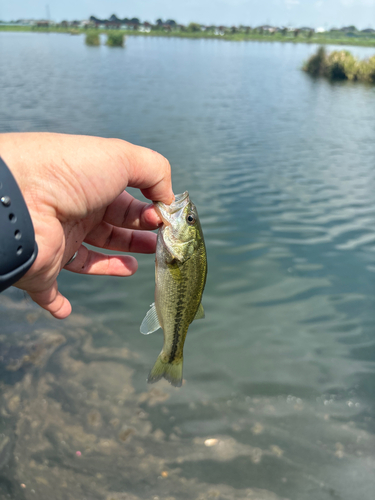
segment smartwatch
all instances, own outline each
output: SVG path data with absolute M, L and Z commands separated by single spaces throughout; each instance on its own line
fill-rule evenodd
M 34 262 L 37 256 L 38 250 L 35 240 L 35 235 L 33 226 L 29 212 L 20 189 L 11 172 L 0 156 L 0 293 L 15 283 L 28 271 Z

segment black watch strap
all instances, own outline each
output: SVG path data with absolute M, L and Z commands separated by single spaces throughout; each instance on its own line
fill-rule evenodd
M 0 157 L 0 292 L 1 292 L 15 283 L 27 272 L 35 260 L 38 252 L 33 226 L 30 215 L 22 194 L 12 174 L 2 159 Z

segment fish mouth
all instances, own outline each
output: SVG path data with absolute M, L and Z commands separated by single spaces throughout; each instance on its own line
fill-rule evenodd
M 156 210 L 162 219 L 165 224 L 171 224 L 170 216 L 180 211 L 185 208 L 185 207 L 189 202 L 189 194 L 187 190 L 183 193 L 175 196 L 175 200 L 169 205 L 167 205 L 162 202 L 153 202 Z

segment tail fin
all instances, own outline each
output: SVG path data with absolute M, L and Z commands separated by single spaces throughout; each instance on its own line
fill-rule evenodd
M 156 362 L 154 366 L 150 372 L 147 381 L 149 383 L 154 383 L 158 381 L 162 378 L 164 378 L 174 386 L 179 388 L 182 384 L 182 378 L 183 358 L 177 361 L 176 360 L 172 363 L 167 363 L 163 362 L 159 354 Z

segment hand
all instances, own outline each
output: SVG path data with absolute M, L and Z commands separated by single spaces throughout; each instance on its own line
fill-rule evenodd
M 130 256 L 109 256 L 88 249 L 81 243 L 85 242 L 96 247 L 123 252 L 154 253 L 156 244 L 156 235 L 148 230 L 156 229 L 161 221 L 153 206 L 139 201 L 123 190 L 128 186 L 139 188 L 145 197 L 151 200 L 162 201 L 168 204 L 174 200 L 171 183 L 170 165 L 166 159 L 157 153 L 121 140 L 47 133 L 16 133 L 12 134 L 0 134 L 0 154 L 12 172 L 22 191 L 32 218 L 39 250 L 37 259 L 26 275 L 15 285 L 28 292 L 32 299 L 58 319 L 66 318 L 71 312 L 71 303 L 59 292 L 56 279 L 62 268 L 81 274 L 121 276 L 131 276 L 137 269 L 137 260 Z M 78 255 L 70 265 L 65 265 L 78 249 Z

